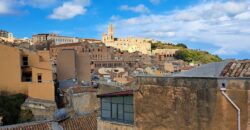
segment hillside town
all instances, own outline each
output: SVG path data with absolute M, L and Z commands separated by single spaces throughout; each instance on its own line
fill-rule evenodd
M 0 89 L 3 97 L 0 100 L 5 96 L 19 94 L 25 95 L 19 106 L 15 106 L 18 111 L 17 115 L 8 115 L 8 110 L 0 109 L 0 130 L 17 130 L 21 129 L 38 130 L 158 130 L 231 130 L 236 129 L 241 126 L 242 130 L 246 130 L 250 129 L 250 119 L 249 114 L 243 113 L 250 113 L 249 97 L 250 71 L 250 60 L 227 60 L 215 59 L 209 63 L 203 62 L 192 62 L 182 59 L 177 56 L 183 49 L 190 51 L 184 44 L 168 44 L 166 46 L 158 41 L 152 39 L 132 37 L 120 38 L 115 37 L 115 28 L 111 23 L 107 28 L 107 32 L 103 33 L 101 40 L 97 39 L 62 36 L 52 33 L 33 34 L 31 39 L 21 39 L 15 38 L 11 32 L 0 30 L 0 74 Z M 228 101 L 229 96 L 233 101 Z M 242 113 L 237 113 L 238 108 Z M 236 103 L 237 109 L 233 108 Z M 159 47 L 159 45 L 164 45 L 164 47 Z M 230 104 L 235 101 L 234 105 Z

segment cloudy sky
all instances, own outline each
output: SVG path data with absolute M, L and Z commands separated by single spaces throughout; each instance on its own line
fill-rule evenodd
M 31 37 L 31 34 L 53 32 L 68 36 L 75 36 L 85 38 L 94 38 L 101 39 L 101 33 L 107 29 L 107 24 L 112 23 L 115 27 L 115 35 L 118 37 L 125 37 L 129 36 L 144 37 L 169 42 L 180 43 L 178 42 L 186 43 L 190 48 L 206 50 L 214 54 L 217 54 L 224 58 L 250 59 L 250 0 L 0 0 L 0 29 L 4 29 L 8 31 L 13 32 L 15 37 Z

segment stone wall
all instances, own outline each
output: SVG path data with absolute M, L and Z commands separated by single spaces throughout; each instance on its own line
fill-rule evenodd
M 96 92 L 86 92 L 82 93 L 74 94 L 71 96 L 72 100 L 72 105 L 73 109 L 77 115 L 83 115 L 89 113 L 90 113 L 99 109 L 99 102 L 100 102 L 98 98 L 96 96 Z
M 114 122 L 105 121 L 100 119 L 97 119 L 97 130 L 137 130 L 137 128 L 133 125 L 126 124 Z
M 56 103 L 54 101 L 46 100 L 35 99 L 31 98 L 28 98 L 26 99 L 24 104 L 22 104 L 21 109 L 24 110 L 31 110 L 34 117 L 33 118 L 34 121 L 48 120 L 52 120 L 53 118 L 54 113 L 57 109 Z
M 227 88 L 226 94 L 238 105 L 241 110 L 241 126 L 242 130 L 249 130 L 250 128 L 248 125 L 250 123 L 249 116 L 250 110 L 248 106 L 249 98 L 249 94 L 250 80 L 246 78 L 247 79 L 226 78 L 228 79 L 220 78 L 204 78 L 166 77 L 158 78 L 160 77 L 138 77 L 136 83 L 138 87 L 134 94 L 135 110 L 135 124 L 139 130 L 233 130 L 237 129 L 237 112 L 221 93 L 220 88 L 222 82 L 226 84 Z

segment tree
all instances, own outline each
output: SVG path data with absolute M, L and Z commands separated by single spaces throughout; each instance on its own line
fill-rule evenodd
M 188 48 L 187 45 L 186 45 L 183 43 L 179 43 L 176 45 L 177 47 Z
M 180 59 L 187 62 L 201 63 L 204 64 L 211 62 L 218 62 L 222 60 L 219 56 L 215 55 L 213 55 L 205 51 L 194 50 L 188 49 L 182 49 L 178 51 L 177 51 L 175 55 L 176 60 L 177 59 Z
M 12 95 L 7 92 L 2 92 L 4 91 L 0 92 L 0 115 L 3 116 L 3 125 L 6 125 L 15 124 L 19 122 L 19 119 L 21 111 L 21 106 L 24 102 L 27 97 L 26 95 L 22 94 L 12 94 Z

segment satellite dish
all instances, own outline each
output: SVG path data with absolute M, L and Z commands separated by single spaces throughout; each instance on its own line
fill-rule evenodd
M 64 108 L 57 110 L 54 114 L 54 120 L 57 121 L 61 121 L 66 119 L 69 118 L 69 115 L 66 109 Z

